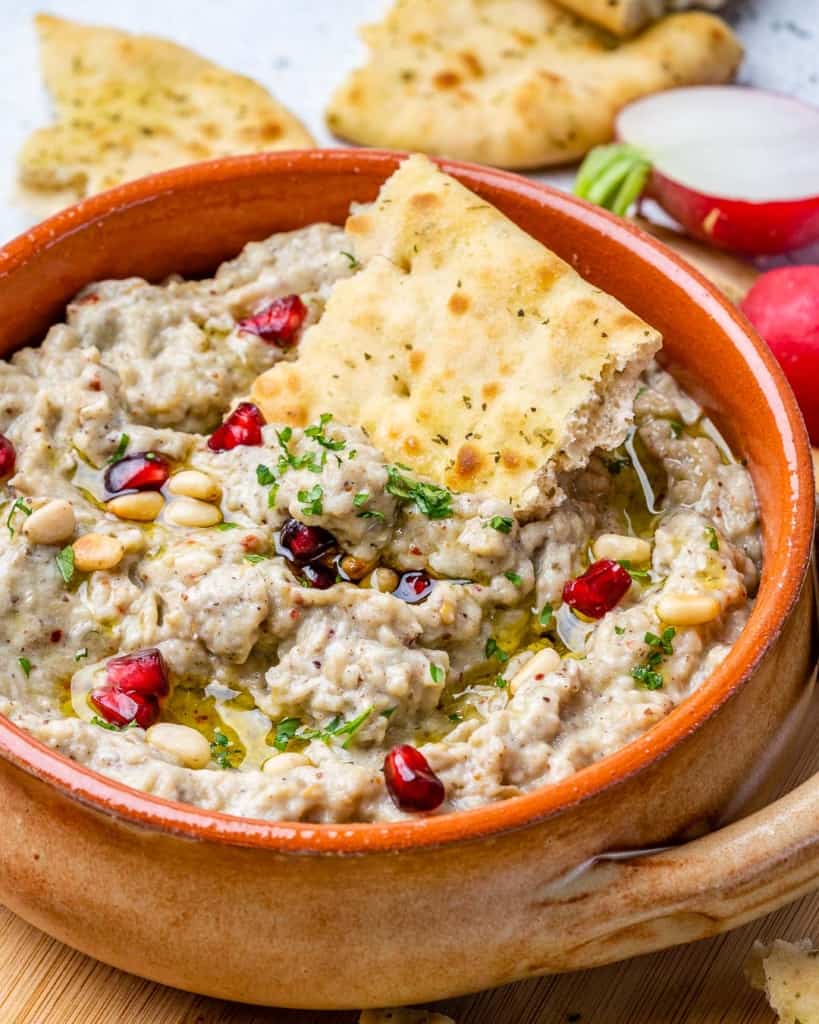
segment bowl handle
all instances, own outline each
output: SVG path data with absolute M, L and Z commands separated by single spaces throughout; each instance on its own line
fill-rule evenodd
M 603 855 L 549 884 L 537 894 L 544 925 L 567 938 L 556 961 L 539 967 L 544 971 L 570 970 L 608 963 L 727 931 L 768 913 L 819 888 L 819 773 L 761 810 L 694 841 L 655 852 Z

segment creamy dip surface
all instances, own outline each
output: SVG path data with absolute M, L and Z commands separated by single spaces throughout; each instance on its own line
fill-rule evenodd
M 341 229 L 318 225 L 252 244 L 208 281 L 107 281 L 85 287 L 41 345 L 0 364 L 0 431 L 14 448 L 14 470 L 0 486 L 5 504 L 0 525 L 0 712 L 50 747 L 106 775 L 146 792 L 232 814 L 271 819 L 337 822 L 392 820 L 413 810 L 385 785 L 385 757 L 400 744 L 417 749 L 445 795 L 436 812 L 476 807 L 564 778 L 640 736 L 695 690 L 727 654 L 750 614 L 762 559 L 752 479 L 695 402 L 656 364 L 645 373 L 634 404 L 634 424 L 622 449 L 596 453 L 585 470 L 560 481 L 566 498 L 542 520 L 519 522 L 510 506 L 495 498 L 446 491 L 385 460 L 360 429 L 325 417 L 304 430 L 263 423 L 243 402 L 256 376 L 279 359 L 294 359 L 301 330 L 319 318 L 332 282 L 357 272 Z

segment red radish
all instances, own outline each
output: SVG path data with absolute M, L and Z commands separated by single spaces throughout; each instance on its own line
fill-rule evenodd
M 819 446 L 819 266 L 791 266 L 770 271 L 759 277 L 740 305 L 743 311 L 772 349 L 792 387 L 803 413 L 812 443 Z
M 616 118 L 616 136 L 647 157 L 653 167 L 646 191 L 692 235 L 723 248 L 750 254 L 772 254 L 799 248 L 819 239 L 819 110 L 790 97 L 740 86 L 701 86 L 669 90 L 639 99 L 623 108 Z
M 445 799 L 445 786 L 431 768 L 423 754 L 412 745 L 399 745 L 390 750 L 384 761 L 384 771 L 387 788 L 395 804 L 402 810 L 408 812 L 421 812 L 435 810 Z
M 631 578 L 627 570 L 615 561 L 604 559 L 594 563 L 580 576 L 566 583 L 563 590 L 563 601 L 574 610 L 592 619 L 599 619 L 616 606 L 631 586 Z
M 256 314 L 239 322 L 239 330 L 257 335 L 266 342 L 285 348 L 293 344 L 295 335 L 306 317 L 308 310 L 298 295 L 293 294 L 285 297 L 276 299 Z
M 124 457 L 111 465 L 106 471 L 104 479 L 106 488 L 109 493 L 117 493 L 128 490 L 160 490 L 170 476 L 170 465 L 164 457 L 154 452 L 145 452 Z
M 134 722 L 144 729 L 148 728 L 159 718 L 159 706 L 156 697 L 139 693 L 127 693 L 111 688 L 101 688 L 92 691 L 90 699 L 92 705 L 104 720 L 116 726 L 123 727 Z
M 106 665 L 107 683 L 109 688 L 131 694 L 136 693 L 158 697 L 167 695 L 169 688 L 166 667 L 161 652 L 156 648 L 149 648 L 111 659 Z
M 0 434 L 0 479 L 4 479 L 11 476 L 14 472 L 16 463 L 16 454 L 13 444 L 4 435 Z
M 255 404 L 247 402 L 242 402 L 233 411 L 221 426 L 217 428 L 208 440 L 208 447 L 213 451 L 220 452 L 233 449 L 238 446 L 257 446 L 262 444 L 262 428 L 266 422 L 263 415 Z

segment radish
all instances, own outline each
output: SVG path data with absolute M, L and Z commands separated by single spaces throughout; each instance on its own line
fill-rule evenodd
M 760 276 L 741 303 L 741 309 L 767 342 L 781 365 L 792 387 L 804 415 L 812 443 L 819 446 L 819 266 L 788 266 L 770 271 Z
M 579 195 L 622 214 L 641 193 L 651 196 L 692 235 L 723 248 L 754 255 L 778 253 L 801 247 L 819 239 L 819 109 L 779 94 L 738 86 L 703 86 L 670 90 L 645 97 L 622 108 L 616 120 L 616 134 L 622 144 L 592 149 L 580 170 L 574 191 Z

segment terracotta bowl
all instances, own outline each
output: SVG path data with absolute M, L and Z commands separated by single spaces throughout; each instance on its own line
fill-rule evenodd
M 154 980 L 217 997 L 295 1007 L 350 1008 L 430 1000 L 547 972 L 586 966 L 713 933 L 796 896 L 819 877 L 819 783 L 812 783 L 758 815 L 667 852 L 628 859 L 597 858 L 608 851 L 635 850 L 705 831 L 743 786 L 804 697 L 814 657 L 811 559 L 814 507 L 810 451 L 794 399 L 770 353 L 735 309 L 671 252 L 622 220 L 523 178 L 463 163 L 442 165 L 663 332 L 667 365 L 700 400 L 750 467 L 761 505 L 766 561 L 756 609 L 730 656 L 696 693 L 638 741 L 565 781 L 479 810 L 387 824 L 327 825 L 274 823 L 226 816 L 140 794 L 67 760 L 0 719 L 0 901 L 45 932 L 108 963 Z M 332 150 L 229 159 L 163 173 L 93 198 L 40 225 L 0 250 L 0 353 L 39 339 L 78 288 L 98 278 L 205 273 L 253 239 L 320 220 L 342 223 L 351 200 L 370 200 L 399 161 L 392 153 Z

